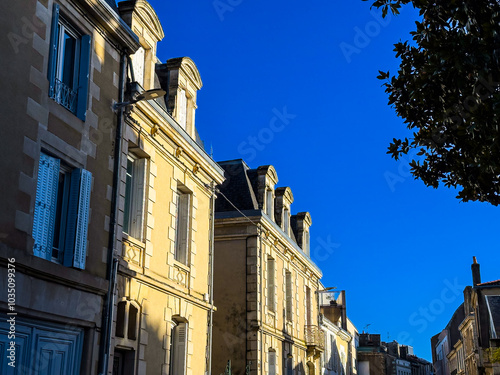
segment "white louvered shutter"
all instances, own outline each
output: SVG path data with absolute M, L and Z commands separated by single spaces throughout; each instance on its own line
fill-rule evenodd
M 177 224 L 176 253 L 176 260 L 186 265 L 188 259 L 187 254 L 189 234 L 189 224 L 190 202 L 190 194 L 178 194 L 178 202 L 177 213 L 178 217 Z
M 33 230 L 34 246 L 33 251 L 35 256 L 50 260 L 52 255 L 53 237 L 53 230 L 55 222 L 57 203 L 57 195 L 60 165 L 60 160 L 41 153 L 40 155 L 34 217 Z
M 174 342 L 173 371 L 172 375 L 184 375 L 186 366 L 186 358 L 187 336 L 187 323 L 180 323 L 175 327 L 174 332 Z
M 276 375 L 276 352 L 272 351 L 269 351 L 268 356 L 269 369 L 268 371 L 269 375 Z
M 292 276 L 291 272 L 287 271 L 286 272 L 285 276 L 286 280 L 286 316 L 287 320 L 291 321 L 292 319 L 293 304 L 292 285 Z
M 182 128 L 186 130 L 187 114 L 187 102 L 186 93 L 184 89 L 181 89 L 179 95 L 179 109 L 178 114 L 179 124 Z

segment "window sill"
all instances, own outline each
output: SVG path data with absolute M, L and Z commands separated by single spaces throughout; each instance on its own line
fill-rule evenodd
M 128 235 L 127 233 L 123 232 L 122 235 L 122 241 L 127 242 L 128 242 L 131 244 L 141 248 L 144 249 L 146 248 L 146 244 L 140 240 Z
M 174 266 L 175 266 L 182 269 L 187 272 L 190 272 L 190 266 L 185 265 L 185 264 L 178 261 L 174 259 Z

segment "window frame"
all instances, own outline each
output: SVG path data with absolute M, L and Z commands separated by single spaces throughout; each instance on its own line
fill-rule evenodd
M 144 235 L 144 223 L 146 203 L 147 169 L 147 158 L 143 158 L 132 152 L 127 153 L 127 161 L 125 183 L 124 212 L 122 229 L 125 234 L 143 243 Z M 130 179 L 130 187 L 128 177 L 129 162 L 131 163 L 132 173 Z
M 169 375 L 185 375 L 187 368 L 187 358 L 188 354 L 187 352 L 189 327 L 188 322 L 183 321 L 179 322 L 174 320 L 172 326 L 170 336 L 170 352 Z M 181 337 L 180 333 L 182 333 L 181 329 L 185 330 L 184 331 L 184 337 L 183 335 L 184 342 L 179 342 L 179 338 Z M 178 352 L 179 348 L 181 348 L 182 352 Z
M 85 121 L 88 101 L 88 93 L 90 73 L 91 36 L 84 33 L 80 32 L 76 26 L 64 16 L 60 14 L 60 5 L 54 3 L 52 17 L 50 43 L 49 60 L 47 72 L 47 76 L 49 80 L 49 96 L 64 107 L 77 116 L 80 120 Z M 60 79 L 64 70 L 62 64 L 64 60 L 63 51 L 64 38 L 60 37 L 66 32 L 75 39 L 74 65 L 73 68 L 73 84 L 71 88 L 67 87 Z M 74 108 L 72 103 L 74 100 Z
M 269 256 L 267 260 L 267 299 L 267 303 L 268 311 L 276 312 L 275 306 L 276 302 L 275 281 L 276 270 L 276 266 L 275 259 Z
M 187 266 L 190 264 L 190 251 L 191 247 L 190 245 L 192 233 L 191 234 L 192 224 L 192 193 L 188 191 L 180 185 L 174 195 L 176 209 L 175 214 L 175 224 L 174 257 L 175 261 Z
M 87 247 L 92 177 L 90 172 L 80 168 L 72 168 L 59 158 L 51 155 L 42 150 L 39 157 L 35 203 L 33 218 L 33 230 L 32 235 L 34 240 L 33 255 L 69 267 L 85 270 Z M 56 229 L 58 241 L 57 256 L 54 258 L 54 242 Z

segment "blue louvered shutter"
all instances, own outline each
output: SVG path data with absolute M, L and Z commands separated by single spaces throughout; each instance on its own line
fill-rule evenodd
M 78 206 L 78 214 L 76 227 L 75 248 L 73 262 L 73 267 L 81 269 L 85 269 L 86 254 L 88 225 L 89 217 L 92 174 L 86 170 L 81 170 L 79 199 Z
M 84 35 L 81 39 L 80 57 L 79 66 L 78 90 L 77 95 L 77 104 L 76 113 L 77 117 L 84 121 L 85 121 L 86 117 L 88 94 L 89 78 L 89 70 L 91 47 L 91 39 L 89 35 Z
M 55 83 L 57 63 L 57 57 L 59 26 L 59 5 L 54 3 L 53 9 L 51 31 L 50 46 L 49 57 L 49 61 L 47 75 L 49 82 L 49 96 L 54 98 L 55 92 Z
M 33 251 L 35 256 L 50 260 L 52 256 L 53 236 L 53 232 L 55 221 L 57 205 L 57 195 L 59 176 L 60 164 L 60 160 L 41 153 L 39 162 L 37 188 L 35 206 L 33 229 L 34 246 Z
M 90 194 L 92 177 L 91 172 L 81 169 L 74 169 L 71 174 L 71 178 L 67 213 L 66 233 L 64 251 L 64 266 L 73 267 L 83 269 L 85 268 L 87 233 L 89 213 Z

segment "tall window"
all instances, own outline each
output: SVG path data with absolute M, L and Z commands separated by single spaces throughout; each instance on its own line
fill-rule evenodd
M 81 269 L 85 268 L 90 199 L 92 176 L 90 172 L 79 168 L 72 169 L 60 160 L 41 152 L 39 163 L 33 229 L 34 246 L 33 251 L 35 256 L 61 263 L 67 266 Z
M 273 196 L 273 192 L 271 189 L 267 189 L 266 192 L 266 213 L 271 219 L 275 218 L 273 217 L 274 207 Z
M 146 159 L 140 158 L 133 154 L 129 154 L 127 158 L 126 184 L 123 231 L 129 235 L 139 240 L 142 240 L 143 228 L 144 206 L 145 195 Z
M 48 72 L 49 84 L 49 96 L 57 102 L 78 116 L 81 120 L 85 120 L 86 115 L 90 57 L 91 49 L 91 39 L 89 35 L 82 35 L 67 21 L 59 14 L 59 5 L 54 4 L 53 11 Z
M 186 265 L 188 264 L 189 245 L 190 235 L 190 212 L 191 198 L 190 194 L 178 190 L 175 196 L 176 204 L 176 226 L 175 249 L 175 260 Z
M 290 355 L 288 355 L 286 362 L 286 375 L 293 375 L 294 371 L 294 367 L 293 369 L 294 364 L 293 357 Z
M 306 325 L 310 325 L 312 324 L 312 320 L 311 301 L 311 291 L 309 287 L 306 287 Z
M 308 232 L 307 230 L 303 232 L 303 250 L 306 255 L 309 255 L 309 244 L 310 246 L 309 230 Z
M 185 375 L 186 371 L 186 363 L 187 341 L 187 337 L 188 327 L 187 323 L 182 322 L 180 323 L 176 323 L 172 329 L 171 333 L 170 356 L 170 375 Z
M 292 277 L 292 273 L 286 270 L 285 274 L 285 278 L 286 304 L 286 320 L 288 321 L 292 321 L 293 302 L 293 298 Z
M 179 126 L 180 124 L 182 128 L 186 130 L 187 118 L 187 99 L 186 92 L 184 89 L 180 89 L 179 96 L 179 113 L 178 117 L 179 121 Z
M 289 235 L 289 224 L 290 220 L 289 216 L 289 211 L 286 207 L 283 212 L 283 221 L 284 225 L 283 226 L 285 234 Z
M 276 375 L 276 353 L 274 349 L 269 349 L 268 354 L 268 374 L 271 375 Z
M 271 311 L 275 312 L 275 261 L 274 259 L 269 257 L 267 263 L 267 302 L 268 310 Z

